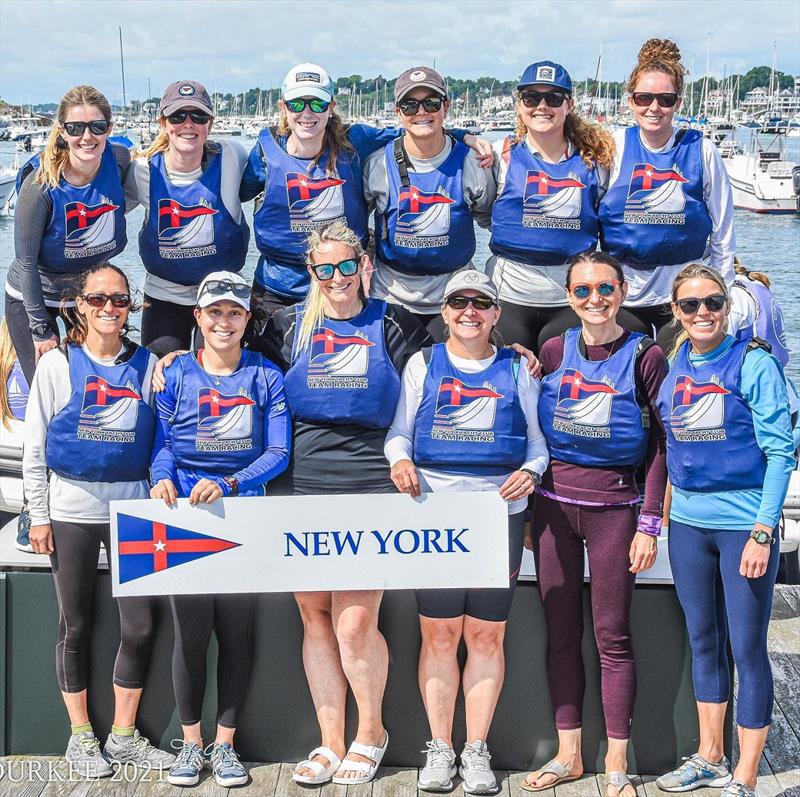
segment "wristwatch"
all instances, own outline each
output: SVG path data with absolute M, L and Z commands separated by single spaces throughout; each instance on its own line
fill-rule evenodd
M 752 530 L 750 534 L 750 539 L 761 545 L 767 544 L 772 545 L 776 541 L 773 535 L 763 530 Z
M 231 476 L 224 476 L 223 481 L 227 484 L 231 491 L 231 496 L 237 496 L 239 492 L 239 485 L 238 481 L 235 477 Z
M 542 479 L 541 475 L 531 469 L 527 468 L 520 468 L 520 471 L 529 475 L 533 478 L 534 485 L 538 486 L 541 483 Z
M 50 324 L 45 322 L 30 324 L 30 330 L 33 335 L 38 338 L 46 338 L 53 334 Z

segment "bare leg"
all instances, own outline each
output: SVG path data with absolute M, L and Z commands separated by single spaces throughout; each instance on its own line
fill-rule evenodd
M 87 701 L 87 689 L 79 692 L 62 692 L 62 696 L 67 710 L 71 725 L 76 726 L 84 725 L 90 722 L 88 714 Z
M 725 715 L 728 703 L 719 703 L 697 702 L 697 707 L 700 731 L 699 754 L 712 763 L 718 763 L 723 758 L 723 732 Z
M 499 696 L 504 681 L 505 665 L 503 644 L 506 622 L 490 622 L 465 615 L 463 630 L 467 651 L 467 658 L 463 674 L 467 732 L 467 741 L 486 740 Z
M 752 788 L 756 786 L 759 762 L 764 749 L 769 729 L 769 726 L 757 729 L 751 729 L 738 726 L 739 750 L 739 759 L 733 776 L 735 780 L 741 781 Z
M 628 740 L 608 738 L 608 748 L 605 760 L 605 771 L 607 776 L 610 772 L 618 772 L 627 773 L 627 752 Z M 606 790 L 606 797 L 636 797 L 636 792 L 634 788 L 626 786 L 621 792 L 613 784 L 607 783 Z
M 197 723 L 192 725 L 182 725 L 184 742 L 193 743 L 198 745 L 202 750 L 203 745 L 202 736 L 201 723 Z
M 578 729 L 558 730 L 558 750 L 554 758 L 568 768 L 572 777 L 580 777 L 583 773 L 583 767 L 581 753 L 581 742 L 582 730 Z M 545 787 L 553 783 L 558 779 L 551 773 L 542 774 L 540 769 L 526 776 L 525 781 L 528 785 L 536 787 Z
M 132 689 L 119 686 L 114 683 L 115 707 L 113 724 L 119 728 L 125 728 L 134 726 L 142 692 L 141 688 Z
M 217 727 L 215 739 L 215 744 L 222 744 L 227 743 L 233 746 L 233 741 L 236 729 L 223 726 L 218 724 Z

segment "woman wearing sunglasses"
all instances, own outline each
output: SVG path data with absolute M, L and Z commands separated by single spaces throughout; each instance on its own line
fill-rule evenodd
M 257 353 L 242 347 L 242 339 L 251 316 L 249 284 L 237 273 L 221 271 L 208 274 L 198 288 L 194 315 L 205 345 L 197 351 L 181 354 L 164 373 L 166 385 L 156 398 L 157 422 L 151 468 L 152 488 L 149 495 L 172 506 L 178 497 L 188 497 L 190 504 L 210 504 L 223 497 L 265 495 L 266 484 L 285 469 L 289 457 L 291 425 L 283 390 L 283 378 L 277 367 Z M 195 786 L 206 761 L 200 724 L 206 680 L 206 655 L 213 629 L 219 648 L 217 669 L 218 701 L 216 733 L 209 759 L 217 783 L 225 787 L 245 785 L 249 778 L 232 744 L 249 683 L 255 598 L 253 594 L 207 594 L 170 596 L 175 635 L 172 665 L 174 691 L 183 731 L 183 743 L 166 779 L 174 785 Z M 223 412 L 221 399 L 228 399 L 226 406 L 243 413 L 238 423 L 245 431 L 238 437 L 229 425 L 221 435 L 204 421 L 203 398 L 218 400 L 215 411 Z M 199 436 L 215 438 L 204 448 Z
M 304 63 L 290 69 L 283 82 L 278 127 L 263 130 L 251 152 L 239 194 L 243 202 L 264 194 L 257 202 L 254 218 L 255 236 L 260 255 L 254 283 L 254 294 L 262 312 L 267 315 L 303 299 L 310 287 L 305 261 L 307 236 L 315 229 L 338 220 L 344 221 L 366 246 L 368 238 L 368 213 L 362 192 L 362 165 L 367 156 L 398 136 L 398 131 L 358 124 L 346 126 L 335 107 L 333 81 L 325 69 L 316 64 Z M 453 133 L 489 156 L 489 144 L 459 129 Z
M 578 322 L 563 288 L 569 259 L 583 252 L 596 248 L 599 228 L 597 213 L 599 199 L 607 186 L 613 155 L 612 137 L 598 126 L 584 122 L 574 111 L 571 77 L 562 66 L 551 61 L 541 61 L 527 66 L 517 88 L 517 129 L 514 137 L 495 142 L 495 173 L 498 195 L 492 210 L 492 235 L 487 270 L 497 285 L 504 305 L 499 329 L 506 339 L 516 340 L 538 351 L 546 340 L 560 334 Z
M 286 396 L 294 424 L 292 463 L 273 489 L 284 494 L 391 493 L 395 492 L 382 448 L 400 390 L 400 373 L 408 357 L 430 341 L 424 329 L 404 308 L 366 297 L 361 277 L 371 266 L 357 233 L 340 221 L 311 233 L 308 245 L 307 264 L 310 286 L 306 302 L 274 313 L 262 338 L 254 343 L 285 369 Z M 388 743 L 381 710 L 388 669 L 387 646 L 377 624 L 382 590 L 295 593 L 304 627 L 303 661 L 320 728 L 322 744 L 294 769 L 293 780 L 305 784 L 339 783 L 352 784 L 371 781 Z M 349 750 L 345 742 L 345 708 L 348 684 L 358 708 L 358 730 Z
M 693 661 L 693 680 L 700 727 L 699 750 L 676 769 L 655 782 L 664 791 L 686 791 L 704 786 L 723 787 L 722 797 L 754 797 L 759 765 L 770 725 L 773 699 L 772 676 L 767 650 L 767 635 L 774 585 L 779 562 L 778 525 L 794 462 L 787 390 L 780 363 L 747 333 L 734 338 L 725 333 L 731 303 L 725 281 L 717 271 L 701 264 L 689 264 L 674 281 L 672 309 L 686 340 L 678 345 L 659 395 L 658 406 L 667 436 L 667 464 L 672 493 L 669 526 L 669 550 L 673 579 L 686 619 Z M 733 774 L 723 751 L 724 717 L 732 693 L 727 648 L 729 635 L 738 681 L 736 716 L 740 757 Z
M 42 354 L 56 346 L 59 338 L 57 319 L 63 295 L 74 296 L 74 278 L 91 265 L 107 260 L 123 250 L 126 244 L 125 199 L 122 184 L 130 164 L 130 153 L 121 145 L 106 146 L 112 126 L 112 111 L 107 99 L 92 86 L 76 86 L 62 97 L 44 151 L 27 162 L 17 177 L 17 200 L 14 217 L 15 257 L 7 276 L 5 291 L 5 312 L 12 340 L 27 380 L 31 382 L 36 363 Z M 65 307 L 75 306 L 71 299 Z
M 425 767 L 420 771 L 418 786 L 427 791 L 449 791 L 456 771 L 456 755 L 453 746 L 453 721 L 457 694 L 463 681 L 466 715 L 466 743 L 461 753 L 459 773 L 464 781 L 464 791 L 471 794 L 494 794 L 498 789 L 486 741 L 504 678 L 503 640 L 522 555 L 526 501 L 548 465 L 548 452 L 537 418 L 538 381 L 532 379 L 512 351 L 495 346 L 492 333 L 500 315 L 497 289 L 486 275 L 475 270 L 463 270 L 453 275 L 443 289 L 444 301 L 441 312 L 447 331 L 446 341 L 413 356 L 404 370 L 400 400 L 384 447 L 397 490 L 417 497 L 421 492 L 498 491 L 508 503 L 509 587 L 497 589 L 429 589 L 416 591 L 422 639 L 419 666 L 419 682 L 431 732 Z M 495 408 L 492 441 L 475 441 L 469 428 L 460 432 L 456 421 L 447 441 L 431 434 L 435 417 L 442 417 L 436 403 L 442 378 L 454 377 L 465 387 L 485 389 Z M 456 656 L 463 637 L 468 656 L 462 677 Z
M 555 757 L 524 780 L 521 788 L 530 791 L 544 790 L 582 775 L 581 746 L 582 709 L 585 681 L 582 653 L 584 550 L 588 558 L 594 631 L 601 666 L 601 695 L 608 741 L 606 760 L 606 797 L 636 797 L 627 773 L 627 748 L 636 694 L 636 678 L 629 621 L 635 574 L 650 568 L 655 561 L 666 481 L 663 434 L 653 409 L 666 369 L 664 354 L 650 339 L 621 325 L 618 313 L 628 291 L 621 267 L 610 255 L 596 251 L 577 256 L 567 269 L 566 286 L 569 302 L 581 324 L 546 342 L 540 352 L 544 374 L 538 410 L 551 455 L 550 465 L 536 493 L 532 518 L 532 541 L 539 589 L 545 612 L 548 639 L 547 674 L 559 746 Z M 643 464 L 645 473 L 644 498 L 639 493 L 635 472 Z
M 671 324 L 670 300 L 672 281 L 686 263 L 705 259 L 721 273 L 726 284 L 732 282 L 735 245 L 733 226 L 734 210 L 729 179 L 716 147 L 698 131 L 673 127 L 675 114 L 680 106 L 685 72 L 676 43 L 666 39 L 651 39 L 643 44 L 627 85 L 630 106 L 637 124 L 614 134 L 616 150 L 608 191 L 600 202 L 601 247 L 622 263 L 629 289 L 625 306 L 639 321 L 635 328 L 649 335 L 658 332 L 657 340 L 665 352 L 670 349 L 675 328 Z
M 110 553 L 108 501 L 147 498 L 147 477 L 155 423 L 150 382 L 156 357 L 127 338 L 129 315 L 132 309 L 128 282 L 123 272 L 108 262 L 92 266 L 80 276 L 66 344 L 44 354 L 36 370 L 26 410 L 23 473 L 31 520 L 30 541 L 34 553 L 49 554 L 59 605 L 59 621 L 55 663 L 58 681 L 72 729 L 65 756 L 73 771 L 89 778 L 112 775 L 110 763 L 131 764 L 154 770 L 170 766 L 175 756 L 155 748 L 135 730 L 135 719 L 147 672 L 154 631 L 154 597 L 118 598 L 121 639 L 113 674 L 115 705 L 113 726 L 102 751 L 88 715 L 87 691 L 93 595 L 100 544 Z
M 371 155 L 364 168 L 364 191 L 371 210 L 375 210 L 376 269 L 372 279 L 371 294 L 408 308 L 425 325 L 434 339 L 441 341 L 444 331 L 440 309 L 443 290 L 453 273 L 471 264 L 476 246 L 473 218 L 482 226 L 489 227 L 491 205 L 495 197 L 495 182 L 490 170 L 481 168 L 477 159 L 470 156 L 464 143 L 456 141 L 444 131 L 444 121 L 450 105 L 445 82 L 439 73 L 428 67 L 413 67 L 398 77 L 394 88 L 396 113 L 402 127 L 402 136 Z
M 126 184 L 129 200 L 144 205 L 144 222 L 139 234 L 139 252 L 147 273 L 145 280 L 145 304 L 142 321 L 142 343 L 160 356 L 177 349 L 188 349 L 195 326 L 194 309 L 199 284 L 209 273 L 223 269 L 237 273 L 245 263 L 250 233 L 237 195 L 246 160 L 246 152 L 236 142 L 213 142 L 208 139 L 214 115 L 212 101 L 202 83 L 188 80 L 171 83 L 163 93 L 159 110 L 161 131 L 153 143 L 135 159 Z

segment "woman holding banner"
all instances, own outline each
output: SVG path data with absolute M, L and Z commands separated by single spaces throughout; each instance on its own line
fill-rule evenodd
M 447 330 L 447 341 L 415 354 L 404 369 L 401 394 L 384 450 L 391 467 L 391 477 L 398 490 L 417 497 L 421 492 L 497 490 L 508 503 L 509 587 L 498 589 L 445 589 L 416 591 L 422 637 L 418 679 L 431 730 L 426 766 L 420 772 L 418 784 L 422 790 L 450 790 L 456 769 L 452 737 L 456 698 L 462 678 L 456 658 L 462 636 L 468 651 L 463 677 L 467 732 L 459 769 L 465 792 L 483 794 L 497 791 L 486 740 L 504 677 L 503 638 L 522 557 L 525 506 L 548 463 L 547 446 L 538 424 L 537 407 L 539 385 L 520 364 L 514 352 L 493 344 L 492 331 L 500 316 L 497 287 L 486 275 L 474 270 L 461 270 L 446 285 L 441 313 Z M 485 421 L 473 428 L 482 430 L 479 441 L 469 424 L 475 415 L 450 414 L 447 439 L 433 434 L 433 419 L 463 407 L 468 400 L 477 411 L 493 416 L 493 434 L 485 435 Z M 459 394 L 459 403 L 440 399 L 445 385 Z
M 266 484 L 283 471 L 288 463 L 291 431 L 280 370 L 259 354 L 242 348 L 242 338 L 250 318 L 250 285 L 233 272 L 212 272 L 200 283 L 194 315 L 204 340 L 204 349 L 180 355 L 164 373 L 167 387 L 156 397 L 157 423 L 151 468 L 153 486 L 150 495 L 172 506 L 178 497 L 188 497 L 190 504 L 210 504 L 222 497 L 264 495 Z M 237 719 L 246 695 L 250 673 L 252 621 L 255 595 L 249 594 L 172 595 L 170 599 L 174 623 L 173 680 L 184 740 L 167 780 L 174 785 L 194 786 L 205 763 L 200 724 L 206 677 L 206 653 L 213 629 L 218 642 L 218 721 L 210 761 L 216 781 L 224 787 L 244 785 L 249 778 L 233 747 Z M 227 413 L 230 423 L 220 430 L 218 418 Z M 236 436 L 236 425 L 244 432 Z

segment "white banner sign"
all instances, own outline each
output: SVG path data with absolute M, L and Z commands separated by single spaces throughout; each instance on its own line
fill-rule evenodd
M 401 494 L 276 497 L 242 497 L 222 499 L 213 504 L 193 507 L 183 498 L 172 509 L 159 500 L 111 501 L 113 596 L 220 593 L 474 587 L 500 587 L 508 585 L 507 505 L 496 492 L 425 494 L 416 500 Z

